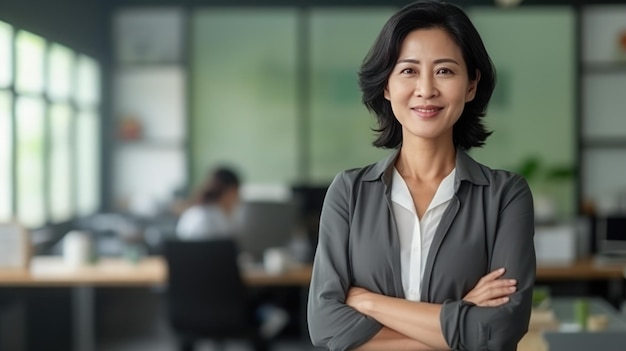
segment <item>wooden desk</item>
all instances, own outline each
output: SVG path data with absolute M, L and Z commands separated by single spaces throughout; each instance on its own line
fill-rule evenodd
M 115 286 L 149 286 L 165 284 L 166 278 L 166 268 L 162 259 L 157 257 L 149 257 L 135 264 L 120 258 L 103 258 L 95 265 L 87 265 L 79 267 L 72 267 L 65 264 L 62 257 L 56 256 L 35 256 L 31 261 L 30 269 L 20 270 L 0 270 L 0 286 L 33 287 L 44 287 Z
M 592 257 L 581 259 L 570 264 L 558 265 L 538 265 L 537 270 L 537 280 L 557 280 L 561 281 L 570 280 L 611 280 L 613 279 L 624 280 L 624 265 L 620 264 L 596 264 Z
M 150 286 L 157 286 L 164 285 L 167 281 L 167 268 L 165 260 L 161 257 L 155 256 L 148 257 L 135 264 L 121 258 L 103 258 L 95 265 L 88 265 L 80 267 L 68 267 L 60 256 L 35 256 L 31 262 L 30 269 L 18 270 L 0 270 L 0 286 L 29 287 L 74 287 L 85 286 L 102 287 L 113 286 L 117 287 Z M 245 283 L 250 286 L 308 286 L 311 278 L 312 265 L 302 265 L 280 274 L 270 274 L 257 266 L 242 270 L 242 277 Z
M 273 286 L 295 286 L 308 287 L 309 286 L 312 274 L 312 264 L 305 264 L 303 265 L 295 266 L 280 274 L 270 274 L 264 271 L 262 267 L 249 267 L 242 270 L 242 278 L 246 285 L 254 287 Z
M 624 272 L 625 268 L 624 264 L 618 263 L 604 263 L 600 264 L 596 263 L 593 257 L 586 257 L 578 260 L 570 264 L 562 265 L 541 265 L 537 267 L 537 273 L 536 278 L 537 284 L 550 283 L 563 284 L 576 284 L 579 286 L 584 283 L 587 288 L 591 282 L 606 282 L 604 293 L 604 297 L 615 306 L 621 304 L 626 288 Z
M 95 351 L 94 318 L 94 287 L 119 287 L 164 286 L 167 281 L 167 266 L 163 257 L 147 257 L 134 264 L 122 258 L 101 258 L 97 264 L 78 267 L 71 267 L 66 265 L 61 256 L 34 256 L 28 269 L 20 269 L 0 270 L 0 287 L 30 287 L 34 288 L 57 287 L 67 287 L 72 288 L 72 309 L 75 316 L 72 327 L 74 331 L 73 350 L 78 351 Z M 305 265 L 287 271 L 281 274 L 270 274 L 257 267 L 242 270 L 242 277 L 245 283 L 250 286 L 299 286 L 307 289 L 311 278 L 312 265 Z

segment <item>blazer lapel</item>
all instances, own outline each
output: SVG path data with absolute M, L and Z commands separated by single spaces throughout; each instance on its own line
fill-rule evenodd
M 446 234 L 447 234 L 450 227 L 460 208 L 460 202 L 458 197 L 456 194 L 450 201 L 449 205 L 445 211 L 435 233 L 431 246 L 428 253 L 424 274 L 421 286 L 421 301 L 426 302 L 431 301 L 430 287 L 431 283 L 433 267 L 435 260 Z

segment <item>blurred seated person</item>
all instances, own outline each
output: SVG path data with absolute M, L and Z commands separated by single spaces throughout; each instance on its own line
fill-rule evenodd
M 209 177 L 195 200 L 195 204 L 190 207 L 183 212 L 177 224 L 176 233 L 180 240 L 204 240 L 238 235 L 241 227 L 240 204 L 240 179 L 234 170 L 224 167 L 218 167 L 211 172 Z M 275 337 L 287 324 L 289 320 L 288 311 L 269 302 L 268 296 L 251 296 L 255 306 L 254 314 L 260 325 L 260 334 L 266 338 Z
M 240 227 L 240 221 L 238 217 L 240 179 L 234 170 L 224 167 L 218 167 L 212 171 L 195 200 L 193 205 L 184 211 L 178 221 L 176 228 L 176 235 L 183 240 L 197 240 L 231 236 L 237 233 Z

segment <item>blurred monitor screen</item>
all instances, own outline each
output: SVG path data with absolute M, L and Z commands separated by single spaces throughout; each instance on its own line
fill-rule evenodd
M 298 212 L 296 204 L 291 201 L 273 201 L 247 200 L 242 205 L 242 230 L 240 240 L 240 250 L 250 254 L 255 261 L 262 261 L 263 253 L 267 248 L 287 246 L 292 238 L 293 232 L 295 228 L 297 220 Z
M 615 254 L 626 255 L 626 216 L 607 216 L 598 218 L 596 224 L 597 241 L 599 253 L 606 254 Z

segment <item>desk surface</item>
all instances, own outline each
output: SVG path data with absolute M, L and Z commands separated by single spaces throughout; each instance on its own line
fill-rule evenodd
M 37 256 L 32 259 L 30 269 L 10 269 L 0 270 L 0 286 L 22 286 L 39 287 L 74 286 L 148 286 L 165 284 L 167 279 L 167 268 L 163 257 L 148 257 L 135 264 L 121 258 L 103 258 L 95 265 L 87 265 L 79 267 L 68 267 L 60 256 Z M 311 276 L 311 265 L 304 265 L 289 270 L 281 274 L 269 274 L 261 269 L 244 269 L 242 278 L 249 286 L 303 286 L 309 284 Z
M 97 265 L 90 265 L 74 268 L 66 266 L 63 262 L 62 257 L 56 256 L 35 256 L 32 261 L 30 269 L 10 269 L 0 270 L 0 286 L 78 286 L 82 285 L 103 286 L 139 286 L 162 285 L 167 281 L 167 268 L 163 258 L 155 256 L 148 257 L 135 264 L 121 258 L 102 258 Z M 596 265 L 591 257 L 565 266 L 561 265 L 542 265 L 537 268 L 537 281 L 554 280 L 581 280 L 624 279 L 624 267 L 620 265 Z M 243 270 L 243 279 L 249 286 L 305 286 L 310 283 L 312 265 L 303 265 L 277 275 L 269 274 L 260 268 L 248 268 Z
M 548 265 L 542 265 L 537 267 L 537 280 L 599 280 L 624 279 L 624 264 L 597 264 L 592 257 L 581 259 L 570 264 Z
M 72 267 L 65 264 L 62 257 L 56 256 L 34 256 L 29 269 L 10 269 L 0 270 L 0 286 L 21 286 L 42 287 L 65 286 L 79 286 L 83 285 L 96 286 L 143 286 L 158 285 L 166 282 L 166 268 L 162 259 L 157 257 L 148 257 L 135 264 L 120 258 L 103 258 L 95 265 L 88 265 L 77 267 Z

